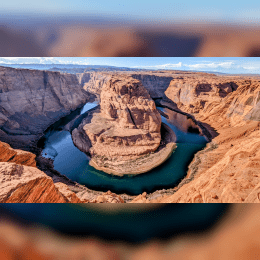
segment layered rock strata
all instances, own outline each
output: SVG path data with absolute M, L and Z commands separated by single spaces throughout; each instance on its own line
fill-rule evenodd
M 120 196 L 109 191 L 107 193 L 97 192 L 79 186 L 73 185 L 68 181 L 66 183 L 65 179 L 56 175 L 51 177 L 46 175 L 46 173 L 36 168 L 36 164 L 35 155 L 29 152 L 24 151 L 11 148 L 7 143 L 0 142 L 0 203 L 77 203 L 124 203 L 124 199 Z
M 167 159 L 175 148 L 175 135 L 168 127 L 163 126 L 164 139 L 161 138 L 161 118 L 153 100 L 149 96 L 148 92 L 139 81 L 130 77 L 112 77 L 102 89 L 101 97 L 100 109 L 95 112 L 90 113 L 88 117 L 84 119 L 78 129 L 74 129 L 72 133 L 74 144 L 80 149 L 91 156 L 90 164 L 96 168 L 105 172 L 121 176 L 125 174 L 137 174 L 146 172 L 155 167 Z
M 260 88 L 259 79 L 248 78 L 233 78 L 232 82 L 238 87 L 222 98 L 221 97 L 211 98 L 209 94 L 204 107 L 196 112 L 195 117 L 199 120 L 214 134 L 212 142 L 208 144 L 206 148 L 196 154 L 192 163 L 190 164 L 187 176 L 177 188 L 168 193 L 161 194 L 154 200 L 150 200 L 148 196 L 142 197 L 142 202 L 244 202 L 260 202 L 259 192 L 260 172 L 260 120 L 259 116 L 260 112 L 260 97 L 259 99 Z M 217 77 L 215 83 L 222 82 L 227 79 L 225 77 Z M 190 108 L 188 103 L 181 107 L 189 112 Z M 170 88 L 168 91 L 170 95 Z
M 178 108 L 190 113 L 197 113 L 203 109 L 208 103 L 219 102 L 224 98 L 230 93 L 234 91 L 238 88 L 237 82 L 238 78 L 234 77 L 222 77 L 210 74 L 206 74 L 202 76 L 195 74 L 188 76 L 180 76 L 175 78 L 170 82 L 169 86 L 165 92 L 166 96 L 178 105 Z
M 0 140 L 9 143 L 15 148 L 20 148 L 30 150 L 42 134 L 45 129 L 62 117 L 86 103 L 89 96 L 86 91 L 84 91 L 79 83 L 76 75 L 68 74 L 62 74 L 58 72 L 43 71 L 37 70 L 17 69 L 5 67 L 0 67 Z
M 36 160 L 35 162 L 36 155 L 32 154 L 32 153 L 21 150 L 16 149 L 12 149 L 8 144 L 1 142 L 0 143 L 0 162 L 12 162 L 28 166 L 36 167 Z
M 142 84 L 148 91 L 151 98 L 156 98 L 165 97 L 164 92 L 168 87 L 172 79 L 179 76 L 179 73 L 174 71 L 169 72 L 165 71 L 160 72 L 148 71 L 142 71 L 141 73 L 125 72 L 120 71 L 116 72 L 89 72 L 79 73 L 77 76 L 81 85 L 86 91 L 94 94 L 100 96 L 102 88 L 112 77 L 123 76 L 128 76 L 133 78 L 139 80 Z M 187 72 L 180 72 L 185 75 Z
M 76 194 L 68 189 L 68 186 L 62 183 L 58 182 L 54 184 L 53 180 L 43 172 L 36 168 L 36 156 L 32 153 L 11 148 L 7 143 L 0 142 L 0 202 L 5 203 L 9 202 L 16 203 L 32 203 L 36 202 L 51 203 L 63 203 L 67 202 L 78 203 L 85 201 L 79 199 Z
M 2 162 L 0 165 L 0 182 L 1 186 L 0 193 L 0 202 L 5 203 L 12 202 L 19 203 L 26 202 L 24 203 L 41 202 L 68 202 L 62 195 L 55 187 L 51 178 L 36 168 L 34 167 L 24 166 L 13 163 Z

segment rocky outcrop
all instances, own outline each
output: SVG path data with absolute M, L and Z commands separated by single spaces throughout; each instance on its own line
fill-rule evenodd
M 175 134 L 164 125 L 165 140 L 161 141 L 161 117 L 157 110 L 154 102 L 150 97 L 146 89 L 142 86 L 141 82 L 130 77 L 112 77 L 102 89 L 101 96 L 100 110 L 94 111 L 84 120 L 78 129 L 74 129 L 72 133 L 74 144 L 80 149 L 91 156 L 90 164 L 99 170 L 118 175 L 143 173 L 157 166 L 158 162 L 162 162 L 167 159 L 175 147 L 174 140 Z M 157 163 L 153 164 L 156 157 L 158 159 Z M 158 154 L 152 155 L 157 150 Z
M 80 200 L 73 191 L 72 192 L 66 184 L 59 182 L 54 184 L 52 179 L 43 172 L 36 168 L 36 155 L 22 150 L 12 149 L 7 143 L 0 142 L 0 202 L 10 202 L 15 203 L 26 202 L 30 203 L 37 202 L 50 203 L 54 202 L 60 203 L 64 202 L 79 203 L 85 202 L 85 200 Z
M 90 201 L 90 203 L 124 203 L 124 201 L 122 197 L 116 194 L 111 192 L 112 191 L 109 191 L 101 195 L 96 197 L 96 198 Z
M 15 203 L 124 203 L 124 199 L 119 195 L 112 193 L 109 191 L 105 193 L 92 191 L 85 187 L 80 185 L 74 185 L 76 184 L 66 179 L 60 175 L 56 175 L 52 176 L 48 170 L 44 172 L 36 168 L 36 164 L 35 155 L 29 152 L 13 149 L 7 143 L 0 142 L 0 203 L 6 203 L 10 202 Z M 37 163 L 39 167 L 39 158 L 37 158 Z M 46 176 L 47 172 L 50 176 Z
M 36 163 L 35 159 L 36 155 L 32 154 L 32 153 L 21 150 L 16 149 L 12 149 L 8 144 L 1 142 L 0 143 L 0 162 L 14 162 L 14 163 L 23 165 L 36 167 Z
M 77 75 L 79 80 L 79 82 L 84 89 L 88 92 L 96 95 L 100 95 L 101 91 L 102 88 L 111 77 L 112 75 L 111 73 L 99 72 L 84 72 L 86 73 L 79 74 Z
M 219 102 L 230 93 L 236 90 L 238 86 L 237 83 L 237 79 L 233 80 L 227 77 L 219 77 L 211 74 L 200 76 L 195 74 L 190 76 L 181 76 L 176 78 L 171 81 L 169 86 L 165 92 L 165 95 L 170 99 L 177 104 L 179 108 L 187 112 L 193 113 L 197 113 L 203 109 L 208 103 Z
M 176 76 L 174 72 L 170 73 L 166 72 L 157 73 L 153 71 L 149 72 L 136 73 L 130 72 L 115 72 L 117 73 L 109 72 L 86 72 L 78 75 L 79 80 L 80 84 L 84 87 L 85 90 L 96 95 L 100 95 L 102 88 L 112 77 L 121 76 L 128 76 L 133 78 L 139 80 L 142 84 L 148 91 L 151 97 L 152 98 L 156 98 L 165 97 L 164 92 L 168 87 L 172 79 Z
M 157 98 L 164 97 L 164 93 L 165 91 L 168 87 L 170 83 L 174 76 L 174 72 L 172 75 L 169 73 L 157 73 L 151 72 L 149 73 L 144 73 L 136 74 L 132 74 L 132 77 L 141 81 L 143 85 L 148 91 L 151 97 L 153 98 Z
M 53 203 L 53 202 L 57 203 L 72 202 L 64 196 L 59 191 L 55 186 L 51 178 L 41 171 L 34 167 L 20 165 L 13 163 L 1 162 L 0 165 L 0 202 L 3 203 Z M 79 202 L 79 199 L 76 201 Z
M 79 83 L 76 75 L 68 74 L 62 74 L 58 72 L 54 72 L 22 69 L 16 69 L 4 67 L 0 67 L 0 140 L 9 143 L 15 148 L 20 148 L 30 150 L 44 130 L 53 123 L 62 117 L 86 103 L 89 96 L 82 88 Z
M 259 111 L 260 101 L 259 96 L 260 86 L 259 81 L 255 79 L 242 78 L 231 81 L 236 84 L 237 88 L 222 98 L 211 99 L 209 94 L 204 109 L 199 110 L 195 117 L 203 123 L 214 134 L 214 139 L 207 146 L 204 150 L 196 154 L 192 163 L 190 164 L 187 176 L 175 191 L 171 195 L 161 196 L 157 198 L 156 202 L 260 202 L 259 196 L 260 168 L 260 128 Z M 181 108 L 188 110 L 190 109 L 188 103 Z M 219 77 L 219 82 L 224 82 L 226 78 Z M 170 94 L 170 88 L 166 91 Z M 215 83 L 218 82 L 216 77 Z M 148 198 L 145 202 L 149 202 Z

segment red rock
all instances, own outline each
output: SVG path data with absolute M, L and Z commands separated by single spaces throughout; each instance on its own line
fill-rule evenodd
M 21 150 L 16 149 L 12 149 L 8 144 L 1 142 L 0 143 L 0 162 L 14 162 L 18 164 L 20 164 L 28 166 L 32 166 L 36 167 L 36 163 L 35 159 L 36 155 L 32 154 L 32 153 Z

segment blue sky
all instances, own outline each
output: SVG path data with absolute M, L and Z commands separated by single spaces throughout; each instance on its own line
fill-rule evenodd
M 104 0 L 76 0 L 72 1 L 64 0 L 47 0 L 43 1 L 27 0 L 10 0 L 1 2 L 1 12 L 10 14 L 15 13 L 21 14 L 26 13 L 30 13 L 35 15 L 44 14 L 52 15 L 55 14 L 75 16 L 94 15 L 100 16 L 103 15 L 115 18 L 139 19 L 149 21 L 159 20 L 163 21 L 168 20 L 196 20 L 199 22 L 205 20 L 231 21 L 235 22 L 248 23 L 259 21 L 260 13 L 260 6 L 258 0 L 240 1 L 242 0 L 233 1 L 219 0 L 217 1 L 201 0 L 194 1 L 190 0 L 163 0 L 159 1 L 151 0 L 148 1 L 144 0 L 114 0 L 110 1 Z
M 153 69 L 163 69 L 184 70 L 207 71 L 229 73 L 246 73 L 260 74 L 260 58 L 256 57 L 220 57 L 222 58 L 214 57 L 165 57 L 109 57 L 47 57 L 23 58 L 9 57 L 7 58 L 0 58 L 0 65 L 9 64 L 69 64 L 92 65 L 108 65 L 112 66 L 136 68 Z

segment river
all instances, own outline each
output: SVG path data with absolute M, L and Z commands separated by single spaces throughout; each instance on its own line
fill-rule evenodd
M 46 139 L 42 155 L 54 159 L 54 168 L 62 174 L 66 175 L 70 179 L 86 186 L 91 189 L 102 191 L 109 190 L 116 193 L 126 193 L 132 195 L 137 195 L 145 192 L 149 193 L 161 189 L 174 188 L 187 173 L 188 166 L 193 158 L 195 153 L 204 148 L 206 144 L 206 139 L 202 136 L 196 133 L 191 133 L 187 132 L 186 116 L 181 115 L 168 109 L 163 109 L 163 112 L 168 115 L 169 119 L 162 117 L 162 121 L 170 126 L 177 136 L 177 148 L 170 158 L 163 164 L 147 173 L 131 177 L 127 176 L 121 177 L 113 176 L 97 170 L 89 165 L 86 155 L 76 148 L 73 143 L 70 132 L 65 130 L 58 123 L 45 134 Z M 97 103 L 87 103 L 82 109 L 80 115 L 97 105 Z M 69 120 L 72 120 L 71 115 Z

